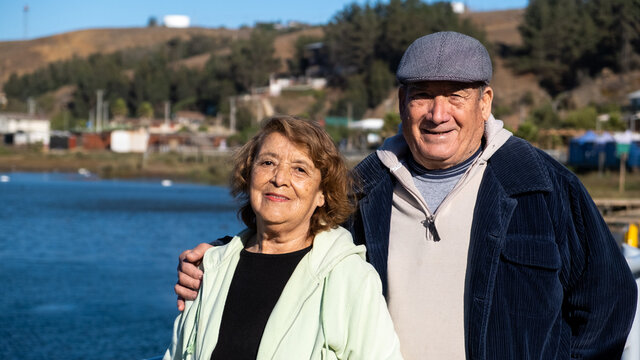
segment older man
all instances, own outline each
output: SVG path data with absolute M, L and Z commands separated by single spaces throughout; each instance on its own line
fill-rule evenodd
M 487 51 L 476 39 L 454 32 L 441 32 L 418 38 L 406 51 L 397 70 L 402 133 L 389 139 L 354 169 L 360 179 L 359 210 L 348 225 L 356 243 L 366 244 L 370 261 L 381 276 L 390 311 L 400 339 L 402 353 L 406 359 L 619 359 L 632 322 L 636 303 L 636 285 L 616 243 L 585 189 L 574 175 L 543 152 L 513 136 L 491 114 L 493 91 L 489 84 L 492 74 L 491 62 Z M 199 272 L 188 262 L 198 262 L 206 245 L 182 254 L 177 293 L 189 299 L 196 294 L 187 288 L 197 288 Z

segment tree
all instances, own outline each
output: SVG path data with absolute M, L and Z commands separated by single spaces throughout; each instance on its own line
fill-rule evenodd
M 275 51 L 273 43 L 275 36 L 275 32 L 254 30 L 248 40 L 240 40 L 232 45 L 232 52 L 229 58 L 231 74 L 231 79 L 235 80 L 239 90 L 244 92 L 251 91 L 254 87 L 267 85 L 270 74 L 274 72 L 278 69 L 279 61 L 273 57 Z
M 169 98 L 170 83 L 168 75 L 166 59 L 162 55 L 158 55 L 151 58 L 146 59 L 140 62 L 135 69 L 135 74 L 131 86 L 134 104 L 138 105 L 143 102 L 149 102 L 153 104 L 158 104 L 168 100 Z
M 387 137 L 392 136 L 398 133 L 399 127 L 401 123 L 401 119 L 399 114 L 395 112 L 391 113 L 386 113 L 383 119 L 384 123 L 382 130 L 382 135 Z
M 141 102 L 137 109 L 136 113 L 138 117 L 143 118 L 149 119 L 153 118 L 154 114 L 152 105 L 148 102 Z
M 522 24 L 519 28 L 523 41 L 520 70 L 534 72 L 538 75 L 541 85 L 553 95 L 574 87 L 578 82 L 579 74 L 587 70 L 584 61 L 588 54 L 593 54 L 596 44 L 595 40 L 597 30 L 586 11 L 582 0 L 531 0 L 526 10 Z
M 538 128 L 532 121 L 528 120 L 521 124 L 518 128 L 518 130 L 513 134 L 530 142 L 535 142 L 538 137 Z
M 607 67 L 624 72 L 640 66 L 638 59 L 640 52 L 640 0 L 591 0 L 586 2 L 586 8 L 595 25 L 599 30 L 596 35 L 597 45 L 597 57 L 592 58 L 592 71 L 597 71 L 604 67 Z
M 561 122 L 559 117 L 553 108 L 552 103 L 546 103 L 532 110 L 528 117 L 526 121 L 530 122 L 538 128 L 548 129 L 551 128 L 557 128 L 561 127 Z
M 520 56 L 512 64 L 517 70 L 535 73 L 543 87 L 553 96 L 578 85 L 582 76 L 596 74 L 606 67 L 616 71 L 625 71 L 640 67 L 640 0 L 531 0 L 525 12 L 522 24 L 519 29 L 524 44 L 519 50 Z
M 484 41 L 484 34 L 469 22 L 461 20 L 452 10 L 450 4 L 442 2 L 430 5 L 418 0 L 392 0 L 387 4 L 380 2 L 373 6 L 368 3 L 364 5 L 352 3 L 336 14 L 326 28 L 325 42 L 328 49 L 330 66 L 333 70 L 331 83 L 344 89 L 346 98 L 332 110 L 336 113 L 344 113 L 344 103 L 353 103 L 354 114 L 363 113 L 365 109 L 359 112 L 363 99 L 361 90 L 357 90 L 354 81 L 363 81 L 366 96 L 364 100 L 365 107 L 375 107 L 384 99 L 395 82 L 393 75 L 405 50 L 416 38 L 436 31 L 451 30 L 463 32 Z
M 563 122 L 563 126 L 568 128 L 581 129 L 596 129 L 597 115 L 598 115 L 595 107 L 589 106 L 584 108 L 572 111 L 568 114 L 566 118 Z
M 388 69 L 387 63 L 379 60 L 375 60 L 368 70 L 367 74 L 367 83 L 368 107 L 373 108 L 379 104 L 388 97 L 389 91 L 395 84 L 395 77 Z
M 373 8 L 367 3 L 363 8 L 355 2 L 337 14 L 329 24 L 326 29 L 325 39 L 329 48 L 329 56 L 331 64 L 338 78 L 343 81 L 352 74 L 361 73 L 370 66 L 374 59 L 376 44 L 380 34 L 380 19 Z
M 115 118 L 120 118 L 124 117 L 128 114 L 128 110 L 127 105 L 124 99 L 122 98 L 117 98 L 116 100 L 111 103 L 110 111 Z

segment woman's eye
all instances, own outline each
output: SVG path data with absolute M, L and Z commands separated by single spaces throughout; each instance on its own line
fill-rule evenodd
M 296 170 L 298 172 L 302 173 L 306 173 L 306 170 L 305 169 L 301 167 L 297 167 Z
M 268 160 L 266 160 L 262 162 L 262 165 L 270 166 L 273 165 L 273 162 Z

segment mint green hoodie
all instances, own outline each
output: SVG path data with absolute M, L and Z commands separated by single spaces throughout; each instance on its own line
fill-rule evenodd
M 313 247 L 301 260 L 286 285 L 267 322 L 259 348 L 257 359 L 401 359 L 399 344 L 382 292 L 379 276 L 372 266 L 365 261 L 365 247 L 353 245 L 350 233 L 341 227 L 317 234 L 314 240 Z M 201 288 L 196 300 L 187 302 L 185 309 L 175 320 L 172 343 L 164 356 L 163 360 L 192 359 L 209 359 L 215 347 L 225 302 L 243 244 L 252 234 L 246 229 L 225 246 L 215 247 L 206 252 L 202 265 L 204 272 Z

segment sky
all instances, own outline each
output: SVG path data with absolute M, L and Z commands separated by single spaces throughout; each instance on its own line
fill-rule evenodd
M 251 26 L 256 22 L 285 22 L 293 20 L 311 24 L 326 24 L 339 11 L 354 1 L 349 0 L 186 0 L 47 0 L 0 0 L 0 41 L 9 41 L 39 38 L 71 31 L 94 28 L 144 27 L 153 16 L 161 23 L 164 16 L 173 14 L 190 16 L 191 26 L 237 28 L 243 25 Z M 528 0 L 462 0 L 473 11 L 486 11 L 522 8 L 526 7 Z M 367 1 L 357 0 L 362 5 Z

